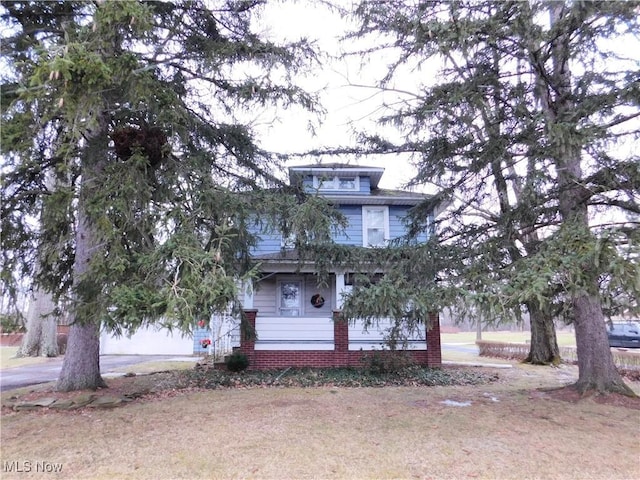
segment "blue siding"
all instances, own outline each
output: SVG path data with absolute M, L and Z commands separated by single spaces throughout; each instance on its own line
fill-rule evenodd
M 370 177 L 365 177 L 361 176 L 359 177 L 360 187 L 360 194 L 365 194 L 369 195 L 371 192 L 371 188 Z
M 260 221 L 257 221 L 249 226 L 249 231 L 258 237 L 255 245 L 251 250 L 251 255 L 258 255 L 279 252 L 282 247 L 282 235 L 278 232 L 273 231 L 273 227 L 270 227 L 266 224 Z
M 363 228 L 362 205 L 346 206 L 339 206 L 339 211 L 346 216 L 349 224 L 344 233 L 333 237 L 336 242 L 342 244 L 363 246 Z M 406 228 L 404 223 L 404 219 L 407 215 L 410 206 L 389 206 L 389 239 L 395 239 L 403 236 L 406 232 Z M 419 241 L 423 242 L 427 240 L 427 234 L 421 234 Z
M 407 206 L 389 206 L 389 219 L 390 239 L 395 239 L 403 236 L 406 232 L 406 228 L 404 220 L 407 216 L 408 212 L 411 207 Z M 416 241 L 421 242 L 426 242 L 429 236 L 425 233 L 421 233 Z
M 211 339 L 211 332 L 209 328 L 202 328 L 195 326 L 193 335 L 194 343 L 194 353 L 198 354 L 199 353 L 208 353 L 208 348 L 202 346 L 201 341 L 205 339 Z
M 363 228 L 362 205 L 341 205 L 338 209 L 346 218 L 348 222 L 348 226 L 342 231 L 334 234 L 334 241 L 339 244 L 363 246 Z M 260 239 L 252 251 L 252 255 L 259 255 L 279 252 L 282 248 L 282 236 L 278 233 L 268 233 L 260 232 L 261 225 L 256 225 L 254 231 L 258 234 Z M 404 235 L 406 231 L 403 219 L 407 216 L 408 210 L 412 207 L 406 206 L 389 206 L 389 239 L 392 240 L 400 237 Z M 425 242 L 428 238 L 428 233 L 422 233 L 418 239 L 419 242 Z
M 280 234 L 270 233 L 271 234 L 259 233 L 259 239 L 256 245 L 252 250 L 252 255 L 259 255 L 263 254 L 279 252 L 282 248 L 282 237 Z
M 348 226 L 343 230 L 345 231 L 334 236 L 334 240 L 336 243 L 348 245 L 355 245 L 362 246 L 363 242 L 362 223 L 362 207 L 358 205 L 350 206 L 345 206 L 343 205 L 338 208 L 341 213 L 347 218 Z
M 407 207 L 397 206 L 389 206 L 389 239 L 391 240 L 395 239 L 404 235 L 406 231 L 403 223 L 403 219 L 407 213 Z

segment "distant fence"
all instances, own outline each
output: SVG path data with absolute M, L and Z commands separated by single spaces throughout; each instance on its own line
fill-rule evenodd
M 530 345 L 525 343 L 511 343 L 480 340 L 475 342 L 479 348 L 479 356 L 512 359 L 522 361 L 528 356 L 530 349 Z M 640 370 L 640 351 L 612 349 L 613 360 L 618 368 L 627 370 L 628 369 Z M 567 363 L 573 363 L 577 362 L 577 355 L 575 347 L 560 347 L 560 355 L 563 361 Z

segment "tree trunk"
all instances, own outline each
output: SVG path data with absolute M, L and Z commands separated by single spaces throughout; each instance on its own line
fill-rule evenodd
M 56 316 L 53 314 L 55 307 L 50 294 L 40 288 L 35 287 L 31 300 L 27 317 L 26 332 L 16 356 L 20 357 L 37 356 L 55 357 L 59 354 L 57 340 L 57 327 Z
M 528 302 L 526 305 L 529 313 L 531 329 L 530 351 L 524 362 L 539 365 L 558 365 L 561 361 L 554 322 L 550 315 L 545 314 L 542 308 L 535 302 Z
M 73 314 L 73 321 L 69 330 L 66 353 L 56 387 L 57 391 L 67 391 L 89 389 L 106 388 L 107 386 L 100 374 L 99 353 L 99 336 L 100 324 L 99 319 L 88 315 L 85 309 L 77 310 L 77 304 Z M 76 254 L 74 264 L 74 286 L 76 290 L 76 299 L 79 304 L 83 301 L 83 294 L 77 291 L 77 287 L 85 280 L 85 275 L 88 271 L 91 258 L 95 251 L 92 231 L 92 227 L 83 211 L 84 205 L 82 201 L 78 207 L 78 225 L 76 233 Z
M 29 308 L 27 316 L 26 333 L 24 337 L 20 348 L 17 354 L 18 357 L 37 356 L 55 357 L 61 353 L 58 348 L 57 335 L 57 317 L 54 312 L 56 307 L 51 294 L 43 289 L 39 285 L 35 284 L 31 293 Z M 54 191 L 56 183 L 51 174 L 45 177 L 45 185 L 48 191 Z M 40 256 L 37 256 L 38 272 L 42 272 L 42 262 Z M 40 217 L 42 221 L 45 206 L 43 204 Z
M 583 196 L 582 145 L 574 118 L 575 106 L 572 93 L 570 64 L 571 52 L 571 31 L 557 31 L 551 42 L 552 70 L 545 75 L 540 74 L 543 67 L 537 64 L 531 65 L 537 69 L 538 96 L 544 111 L 549 142 L 553 149 L 553 160 L 557 173 L 559 210 L 563 228 L 587 232 L 590 236 L 588 210 Z M 599 294 L 598 273 L 593 264 L 584 264 L 583 273 L 592 275 L 580 291 L 573 294 L 571 300 L 576 337 L 579 377 L 575 387 L 583 394 L 589 391 L 604 392 L 615 392 L 635 396 L 634 392 L 624 383 L 614 363 L 606 333 L 606 327 Z M 556 29 L 563 18 L 569 14 L 572 8 L 584 8 L 579 4 L 566 4 L 562 2 L 549 2 L 550 25 Z
M 90 268 L 93 260 L 103 254 L 103 250 L 100 246 L 94 225 L 87 213 L 88 204 L 93 192 L 99 187 L 99 179 L 108 154 L 106 128 L 89 140 L 83 161 L 82 179 L 77 210 L 77 224 L 75 236 L 75 255 L 73 269 L 73 284 L 75 301 L 71 311 L 72 319 L 67 342 L 67 347 L 60 375 L 55 389 L 59 391 L 106 388 L 107 386 L 100 374 L 99 344 L 100 320 L 98 309 L 92 307 L 102 292 L 102 285 L 97 285 L 91 277 Z
M 108 387 L 100 375 L 99 348 L 99 326 L 94 323 L 83 325 L 74 323 L 70 326 L 66 353 L 64 359 L 62 369 L 56 385 L 56 391 L 67 391 L 88 389 L 93 390 Z
M 592 390 L 598 392 L 615 392 L 635 396 L 634 392 L 624 383 L 613 361 L 608 341 L 604 316 L 602 312 L 601 303 L 597 296 L 584 295 L 573 299 L 573 306 L 576 317 L 574 321 L 579 372 L 579 378 L 575 385 L 578 390 L 582 393 Z

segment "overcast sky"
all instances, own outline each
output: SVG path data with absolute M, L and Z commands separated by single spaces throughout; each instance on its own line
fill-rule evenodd
M 354 128 L 373 128 L 380 100 L 375 90 L 350 86 L 348 84 L 371 85 L 386 71 L 384 63 L 368 64 L 362 69 L 358 58 L 343 57 L 327 63 L 301 82 L 302 86 L 310 92 L 320 92 L 321 103 L 328 113 L 319 120 L 311 115 L 278 111 L 279 121 L 272 124 L 273 113 L 265 113 L 261 116 L 259 132 L 263 132 L 262 144 L 269 150 L 291 153 L 303 152 L 315 148 L 354 145 Z M 354 24 L 323 7 L 313 5 L 309 2 L 268 3 L 262 19 L 266 33 L 274 39 L 294 41 L 303 37 L 317 41 L 319 48 L 333 55 L 339 55 L 341 51 L 348 50 L 352 45 L 339 44 L 338 39 Z M 325 157 L 322 161 L 347 161 L 362 165 L 369 165 L 386 168 L 380 184 L 381 188 L 399 188 L 411 178 L 413 171 L 409 164 L 396 156 L 372 156 L 359 159 L 342 157 L 331 159 Z M 288 165 L 315 163 L 316 159 L 309 157 L 298 161 L 291 161 Z M 309 129 L 310 121 L 315 126 L 314 134 Z

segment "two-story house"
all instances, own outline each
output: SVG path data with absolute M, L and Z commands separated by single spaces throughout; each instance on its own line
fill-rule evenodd
M 247 290 L 243 304 L 248 322 L 255 330 L 255 339 L 243 336 L 240 349 L 249 356 L 251 368 L 275 368 L 293 366 L 346 366 L 359 364 L 364 351 L 382 348 L 386 329 L 391 323 L 381 318 L 378 327 L 365 330 L 360 322 L 345 322 L 339 320 L 343 294 L 350 292 L 355 272 L 351 265 L 337 265 L 329 275 L 329 280 L 324 287 L 319 287 L 315 264 L 308 262 L 300 262 L 288 239 L 277 233 L 262 233 L 254 255 L 261 265 L 262 276 Z M 313 165 L 290 167 L 289 172 L 290 182 L 300 184 L 308 191 L 322 195 L 348 219 L 348 227 L 334 237 L 335 243 L 364 247 L 382 247 L 389 241 L 406 233 L 404 219 L 411 208 L 424 201 L 427 195 L 379 188 L 384 168 L 335 164 Z M 416 362 L 432 366 L 441 365 L 440 339 L 438 317 L 435 312 L 425 323 L 428 327 L 412 336 L 407 344 Z
M 217 316 L 209 322 L 199 321 L 190 337 L 151 327 L 141 329 L 130 337 L 114 337 L 106 333 L 102 335 L 101 353 L 156 354 L 197 354 L 226 352 L 233 346 L 246 353 L 250 360 L 250 368 L 262 369 L 295 366 L 347 366 L 360 364 L 364 352 L 382 348 L 390 320 L 381 319 L 376 327 L 365 330 L 361 322 L 345 322 L 339 319 L 344 294 L 350 292 L 356 272 L 353 265 L 336 265 L 330 273 L 324 287 L 318 287 L 317 266 L 311 262 L 301 262 L 289 238 L 271 229 L 267 232 L 258 230 L 259 241 L 252 255 L 260 263 L 261 275 L 250 285 L 245 285 L 242 302 L 246 321 L 256 335 L 240 335 L 238 321 L 230 316 Z M 298 184 L 311 193 L 323 196 L 341 212 L 349 223 L 345 230 L 335 234 L 334 241 L 338 244 L 363 247 L 380 247 L 406 233 L 404 219 L 410 209 L 429 197 L 423 194 L 378 188 L 384 168 L 334 164 L 289 167 L 289 182 Z M 416 362 L 438 367 L 441 363 L 439 320 L 435 311 L 425 322 L 425 328 L 408 339 L 407 346 Z M 433 222 L 433 213 L 426 221 Z

